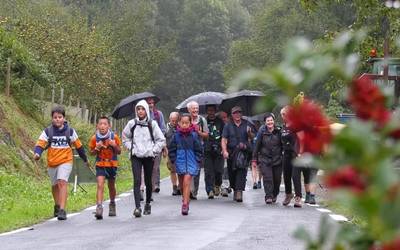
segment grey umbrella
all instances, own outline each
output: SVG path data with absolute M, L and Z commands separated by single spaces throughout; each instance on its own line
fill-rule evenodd
M 232 108 L 235 106 L 240 106 L 242 109 L 243 115 L 251 116 L 256 114 L 254 112 L 254 107 L 257 101 L 261 98 L 265 96 L 262 92 L 258 91 L 250 90 L 241 90 L 243 91 L 236 92 L 226 95 L 219 107 L 221 111 L 222 110 L 228 113 L 230 113 Z
M 188 111 L 186 106 L 189 102 L 194 101 L 195 101 L 199 104 L 200 112 L 201 113 L 205 113 L 205 107 L 208 105 L 219 105 L 222 101 L 225 96 L 225 94 L 224 93 L 216 92 L 203 92 L 189 97 L 175 107 L 175 108 L 181 112 L 186 112 Z
M 141 92 L 143 93 L 134 94 L 125 98 L 121 100 L 117 106 L 114 109 L 111 115 L 113 118 L 118 119 L 131 116 L 134 114 L 134 108 L 137 103 L 141 100 L 152 97 L 156 101 L 154 102 L 159 102 L 160 100 L 157 96 L 150 92 Z

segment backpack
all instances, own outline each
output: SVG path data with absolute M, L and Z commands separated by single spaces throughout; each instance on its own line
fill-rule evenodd
M 153 135 L 152 121 L 150 118 L 148 122 L 147 121 L 147 126 L 151 137 L 151 141 L 152 139 L 153 143 L 155 143 L 154 134 Z M 132 135 L 131 146 L 132 144 L 131 149 L 131 155 L 133 155 L 132 150 L 133 150 L 133 146 L 134 132 L 137 126 L 137 125 L 136 121 L 135 124 L 131 129 L 131 131 L 130 129 Z
M 51 125 L 45 128 L 45 133 L 48 137 L 48 143 L 45 149 L 45 150 L 52 146 L 51 145 L 53 141 L 54 132 L 54 128 L 53 125 Z M 69 130 L 65 130 L 64 134 L 66 137 L 67 142 L 70 148 L 71 146 L 71 142 L 70 135 L 71 137 L 72 128 L 67 129 Z

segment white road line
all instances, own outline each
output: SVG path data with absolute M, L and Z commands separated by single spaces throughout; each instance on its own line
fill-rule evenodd
M 333 219 L 337 221 L 347 222 L 348 220 L 347 218 L 341 215 L 333 214 L 328 215 Z
M 315 207 L 319 207 L 319 205 L 317 204 L 309 204 L 307 203 L 308 206 Z
M 123 193 L 118 196 L 119 197 L 125 197 L 130 196 L 133 194 L 131 193 Z
M 23 228 L 22 228 L 12 231 L 0 234 L 0 238 L 2 236 L 5 236 L 21 232 L 31 230 L 34 228 L 30 227 L 25 227 Z
M 88 211 L 96 209 L 96 205 L 89 207 L 85 209 L 84 210 L 84 211 Z
M 322 213 L 331 213 L 332 211 L 328 209 L 322 208 L 318 208 L 315 210 L 317 210 Z

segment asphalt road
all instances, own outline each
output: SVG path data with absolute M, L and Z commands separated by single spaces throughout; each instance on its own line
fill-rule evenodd
M 160 194 L 154 194 L 155 200 L 152 204 L 152 215 L 133 218 L 133 193 L 124 193 L 117 202 L 117 217 L 111 217 L 105 216 L 103 220 L 98 221 L 93 217 L 94 206 L 79 213 L 70 215 L 66 221 L 58 221 L 54 219 L 32 227 L 33 229 L 5 235 L 0 235 L 0 249 L 146 249 L 231 249 L 271 249 L 275 250 L 284 249 L 304 249 L 303 243 L 293 238 L 292 234 L 295 229 L 301 225 L 312 231 L 316 231 L 321 214 L 315 207 L 303 206 L 304 208 L 284 207 L 280 204 L 284 196 L 282 191 L 279 197 L 278 204 L 267 206 L 264 202 L 263 190 L 253 190 L 249 185 L 244 193 L 244 203 L 233 202 L 231 193 L 229 198 L 219 197 L 213 200 L 208 200 L 204 190 L 204 182 L 202 181 L 197 201 L 192 201 L 190 205 L 190 215 L 185 217 L 180 214 L 181 198 L 171 196 L 170 180 L 166 179 L 162 181 Z M 108 215 L 108 206 L 106 202 L 104 214 Z

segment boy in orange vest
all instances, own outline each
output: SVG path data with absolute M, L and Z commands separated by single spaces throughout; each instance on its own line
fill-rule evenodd
M 121 153 L 121 147 L 120 149 L 121 142 L 119 137 L 111 129 L 110 122 L 108 117 L 103 116 L 98 119 L 97 126 L 97 130 L 95 135 L 93 135 L 89 143 L 89 148 L 92 155 L 96 155 L 96 167 L 97 189 L 97 204 L 95 216 L 97 220 L 103 219 L 103 199 L 105 178 L 107 179 L 110 199 L 109 208 L 109 216 L 116 216 L 116 203 L 115 205 L 116 189 L 115 182 L 118 164 L 117 155 Z

